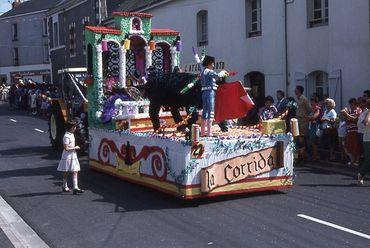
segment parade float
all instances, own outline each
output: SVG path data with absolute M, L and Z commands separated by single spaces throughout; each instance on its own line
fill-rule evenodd
M 190 119 L 198 116 L 194 109 L 199 109 L 199 92 L 196 87 L 185 94 L 179 94 L 182 87 L 170 82 L 193 82 L 198 77 L 175 71 L 180 67 L 179 60 L 182 44 L 179 32 L 168 29 L 151 29 L 151 14 L 140 13 L 118 12 L 113 14 L 116 27 L 86 26 L 85 41 L 87 49 L 87 69 L 88 75 L 85 80 L 89 105 L 88 112 L 88 120 L 90 141 L 89 156 L 89 164 L 92 169 L 135 183 L 156 189 L 185 199 L 189 199 L 247 192 L 284 189 L 293 186 L 293 149 L 292 134 L 285 134 L 285 121 L 278 119 L 265 123 L 261 126 L 245 127 L 231 127 L 228 132 L 222 132 L 217 126 L 213 126 L 213 137 L 200 137 L 196 125 L 191 125 L 191 136 L 178 127 L 190 125 Z M 150 77 L 145 77 L 149 70 L 154 70 Z M 170 112 L 162 107 L 170 105 Z M 180 101 L 184 105 L 175 105 Z M 192 104 L 192 111 L 187 111 Z M 182 107 L 183 112 L 177 110 Z

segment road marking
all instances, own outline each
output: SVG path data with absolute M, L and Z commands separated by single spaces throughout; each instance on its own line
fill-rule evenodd
M 44 133 L 44 131 L 36 128 L 34 130 L 41 133 Z
M 16 123 L 18 121 L 14 119 L 11 119 L 9 120 Z
M 49 246 L 37 235 L 35 231 L 31 229 L 29 225 L 27 225 L 24 221 L 6 201 L 0 196 L 0 227 L 14 246 L 15 247 L 33 247 L 48 248 Z
M 367 239 L 370 239 L 370 235 L 366 234 L 356 231 L 352 230 L 348 228 L 337 225 L 329 222 L 325 221 L 312 217 L 302 214 L 297 214 L 297 216 L 315 222 L 331 227 L 339 230 L 353 234 Z

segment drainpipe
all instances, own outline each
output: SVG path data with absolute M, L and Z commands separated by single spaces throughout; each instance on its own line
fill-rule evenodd
M 287 96 L 289 96 L 289 91 L 288 66 L 288 59 L 287 42 L 287 0 L 284 0 L 284 34 L 285 56 L 285 87 L 286 87 L 285 91 Z
M 285 48 L 284 46 L 285 52 L 285 87 L 286 87 L 285 91 L 287 96 L 289 96 L 289 88 L 290 84 L 289 79 L 289 68 L 288 49 L 288 39 L 287 20 L 287 5 L 295 2 L 293 1 L 295 0 L 284 0 L 284 40 L 285 38 L 284 42 Z

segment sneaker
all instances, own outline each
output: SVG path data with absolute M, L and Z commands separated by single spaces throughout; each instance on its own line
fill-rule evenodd
M 72 192 L 70 191 L 72 190 L 67 187 L 62 187 L 62 192 Z
M 80 194 L 84 192 L 84 190 L 80 189 L 73 189 L 73 194 L 75 195 Z

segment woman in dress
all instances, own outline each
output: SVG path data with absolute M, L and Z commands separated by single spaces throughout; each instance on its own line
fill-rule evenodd
M 357 131 L 358 130 L 357 125 L 357 121 L 362 111 L 357 105 L 357 101 L 354 97 L 349 100 L 349 104 L 350 108 L 346 108 L 341 111 L 341 112 L 344 116 L 346 120 L 346 128 L 347 134 L 345 140 L 345 147 L 347 152 L 350 159 L 350 160 L 347 165 L 353 165 L 358 166 L 361 149 L 361 145 L 359 139 L 359 137 Z
M 72 171 L 73 179 L 73 194 L 83 193 L 84 191 L 78 187 L 78 171 L 80 171 L 80 165 L 77 156 L 76 150 L 80 150 L 80 147 L 75 145 L 75 140 L 74 133 L 76 129 L 76 122 L 72 121 L 68 121 L 66 125 L 66 132 L 63 138 L 63 145 L 64 147 L 61 160 L 60 161 L 57 170 L 63 172 L 63 181 L 62 192 L 70 192 L 70 190 L 67 183 L 68 173 Z

